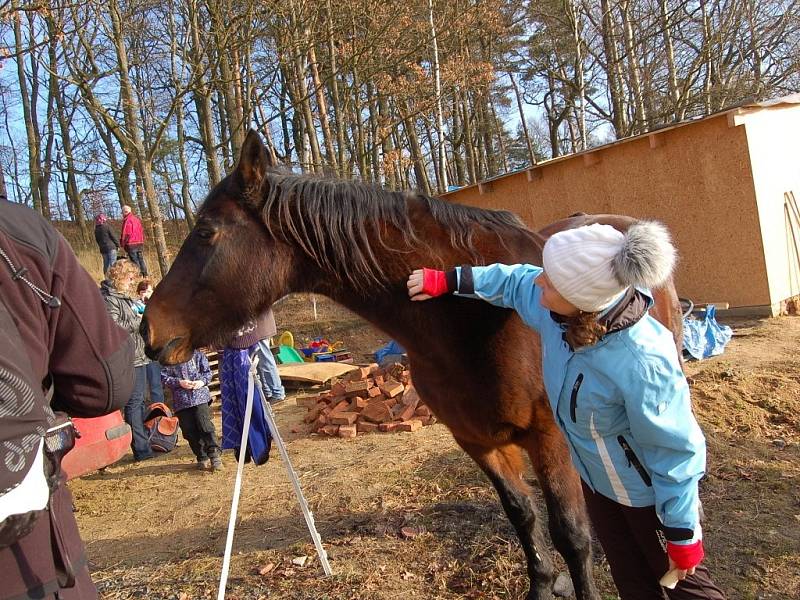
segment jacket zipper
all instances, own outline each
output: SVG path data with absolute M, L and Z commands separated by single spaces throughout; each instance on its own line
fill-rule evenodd
M 577 422 L 576 421 L 577 398 L 579 390 L 582 384 L 584 377 L 583 373 L 579 373 L 573 385 L 571 393 L 570 406 L 570 416 L 573 423 Z
M 651 478 L 628 443 L 624 436 L 620 435 L 616 438 L 622 448 L 628 461 L 628 467 L 633 466 L 642 479 L 646 486 L 652 487 L 652 482 Z

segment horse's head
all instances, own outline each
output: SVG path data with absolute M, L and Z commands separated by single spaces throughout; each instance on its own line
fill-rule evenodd
M 269 154 L 256 133 L 251 131 L 247 137 L 235 169 L 209 193 L 198 214 L 196 224 L 183 244 L 172 266 L 149 300 L 140 330 L 145 341 L 148 356 L 166 365 L 186 361 L 194 348 L 209 345 L 221 346 L 225 344 L 233 331 L 249 320 L 261 314 L 278 298 L 285 293 L 293 259 L 292 248 L 271 235 L 262 218 L 260 208 L 263 201 L 262 184 L 268 169 L 274 165 Z

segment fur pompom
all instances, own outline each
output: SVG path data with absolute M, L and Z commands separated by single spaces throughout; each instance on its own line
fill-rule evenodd
M 648 288 L 655 288 L 661 285 L 670 277 L 677 259 L 677 253 L 672 243 L 670 234 L 663 224 L 652 221 L 642 221 L 631 225 L 625 234 L 624 242 L 619 252 L 615 257 L 613 263 L 614 272 L 619 281 L 624 285 Z

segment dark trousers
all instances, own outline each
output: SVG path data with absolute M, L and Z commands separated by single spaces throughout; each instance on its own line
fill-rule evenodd
M 113 249 L 106 252 L 101 252 L 103 260 L 103 274 L 105 275 L 110 267 L 116 262 L 117 253 L 117 249 Z
M 674 591 L 659 586 L 659 579 L 670 569 L 662 525 L 653 506 L 638 508 L 625 506 L 594 492 L 582 483 L 589 514 L 596 533 L 606 555 L 621 600 L 725 600 L 725 596 L 713 582 L 707 569 L 702 564 L 697 567 L 695 574 L 678 583 Z
M 151 361 L 146 366 L 146 371 L 147 385 L 149 390 L 150 402 L 151 403 L 159 402 L 164 403 L 164 396 L 161 378 L 161 365 L 156 361 Z
M 180 410 L 176 413 L 178 418 L 182 434 L 189 444 L 198 461 L 206 460 L 221 453 L 212 419 L 209 403 Z
M 135 375 L 134 388 L 131 396 L 123 410 L 124 419 L 132 429 L 132 439 L 131 446 L 135 460 L 140 460 L 152 456 L 153 453 L 151 449 L 147 432 L 144 425 L 145 407 L 144 401 L 146 382 L 146 366 L 135 367 Z
M 127 250 L 130 260 L 134 262 L 139 268 L 142 276 L 147 277 L 148 275 L 147 267 L 144 259 L 143 252 L 143 248 L 141 245 L 137 247 L 128 247 Z

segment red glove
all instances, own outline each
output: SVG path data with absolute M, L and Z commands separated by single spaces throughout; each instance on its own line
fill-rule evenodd
M 441 296 L 449 292 L 445 271 L 423 268 L 423 284 L 422 293 L 426 294 L 432 297 Z
M 684 545 L 667 542 L 667 553 L 669 557 L 675 564 L 677 568 L 685 570 L 695 567 L 704 559 L 704 552 L 702 540 L 699 540 L 693 543 Z

